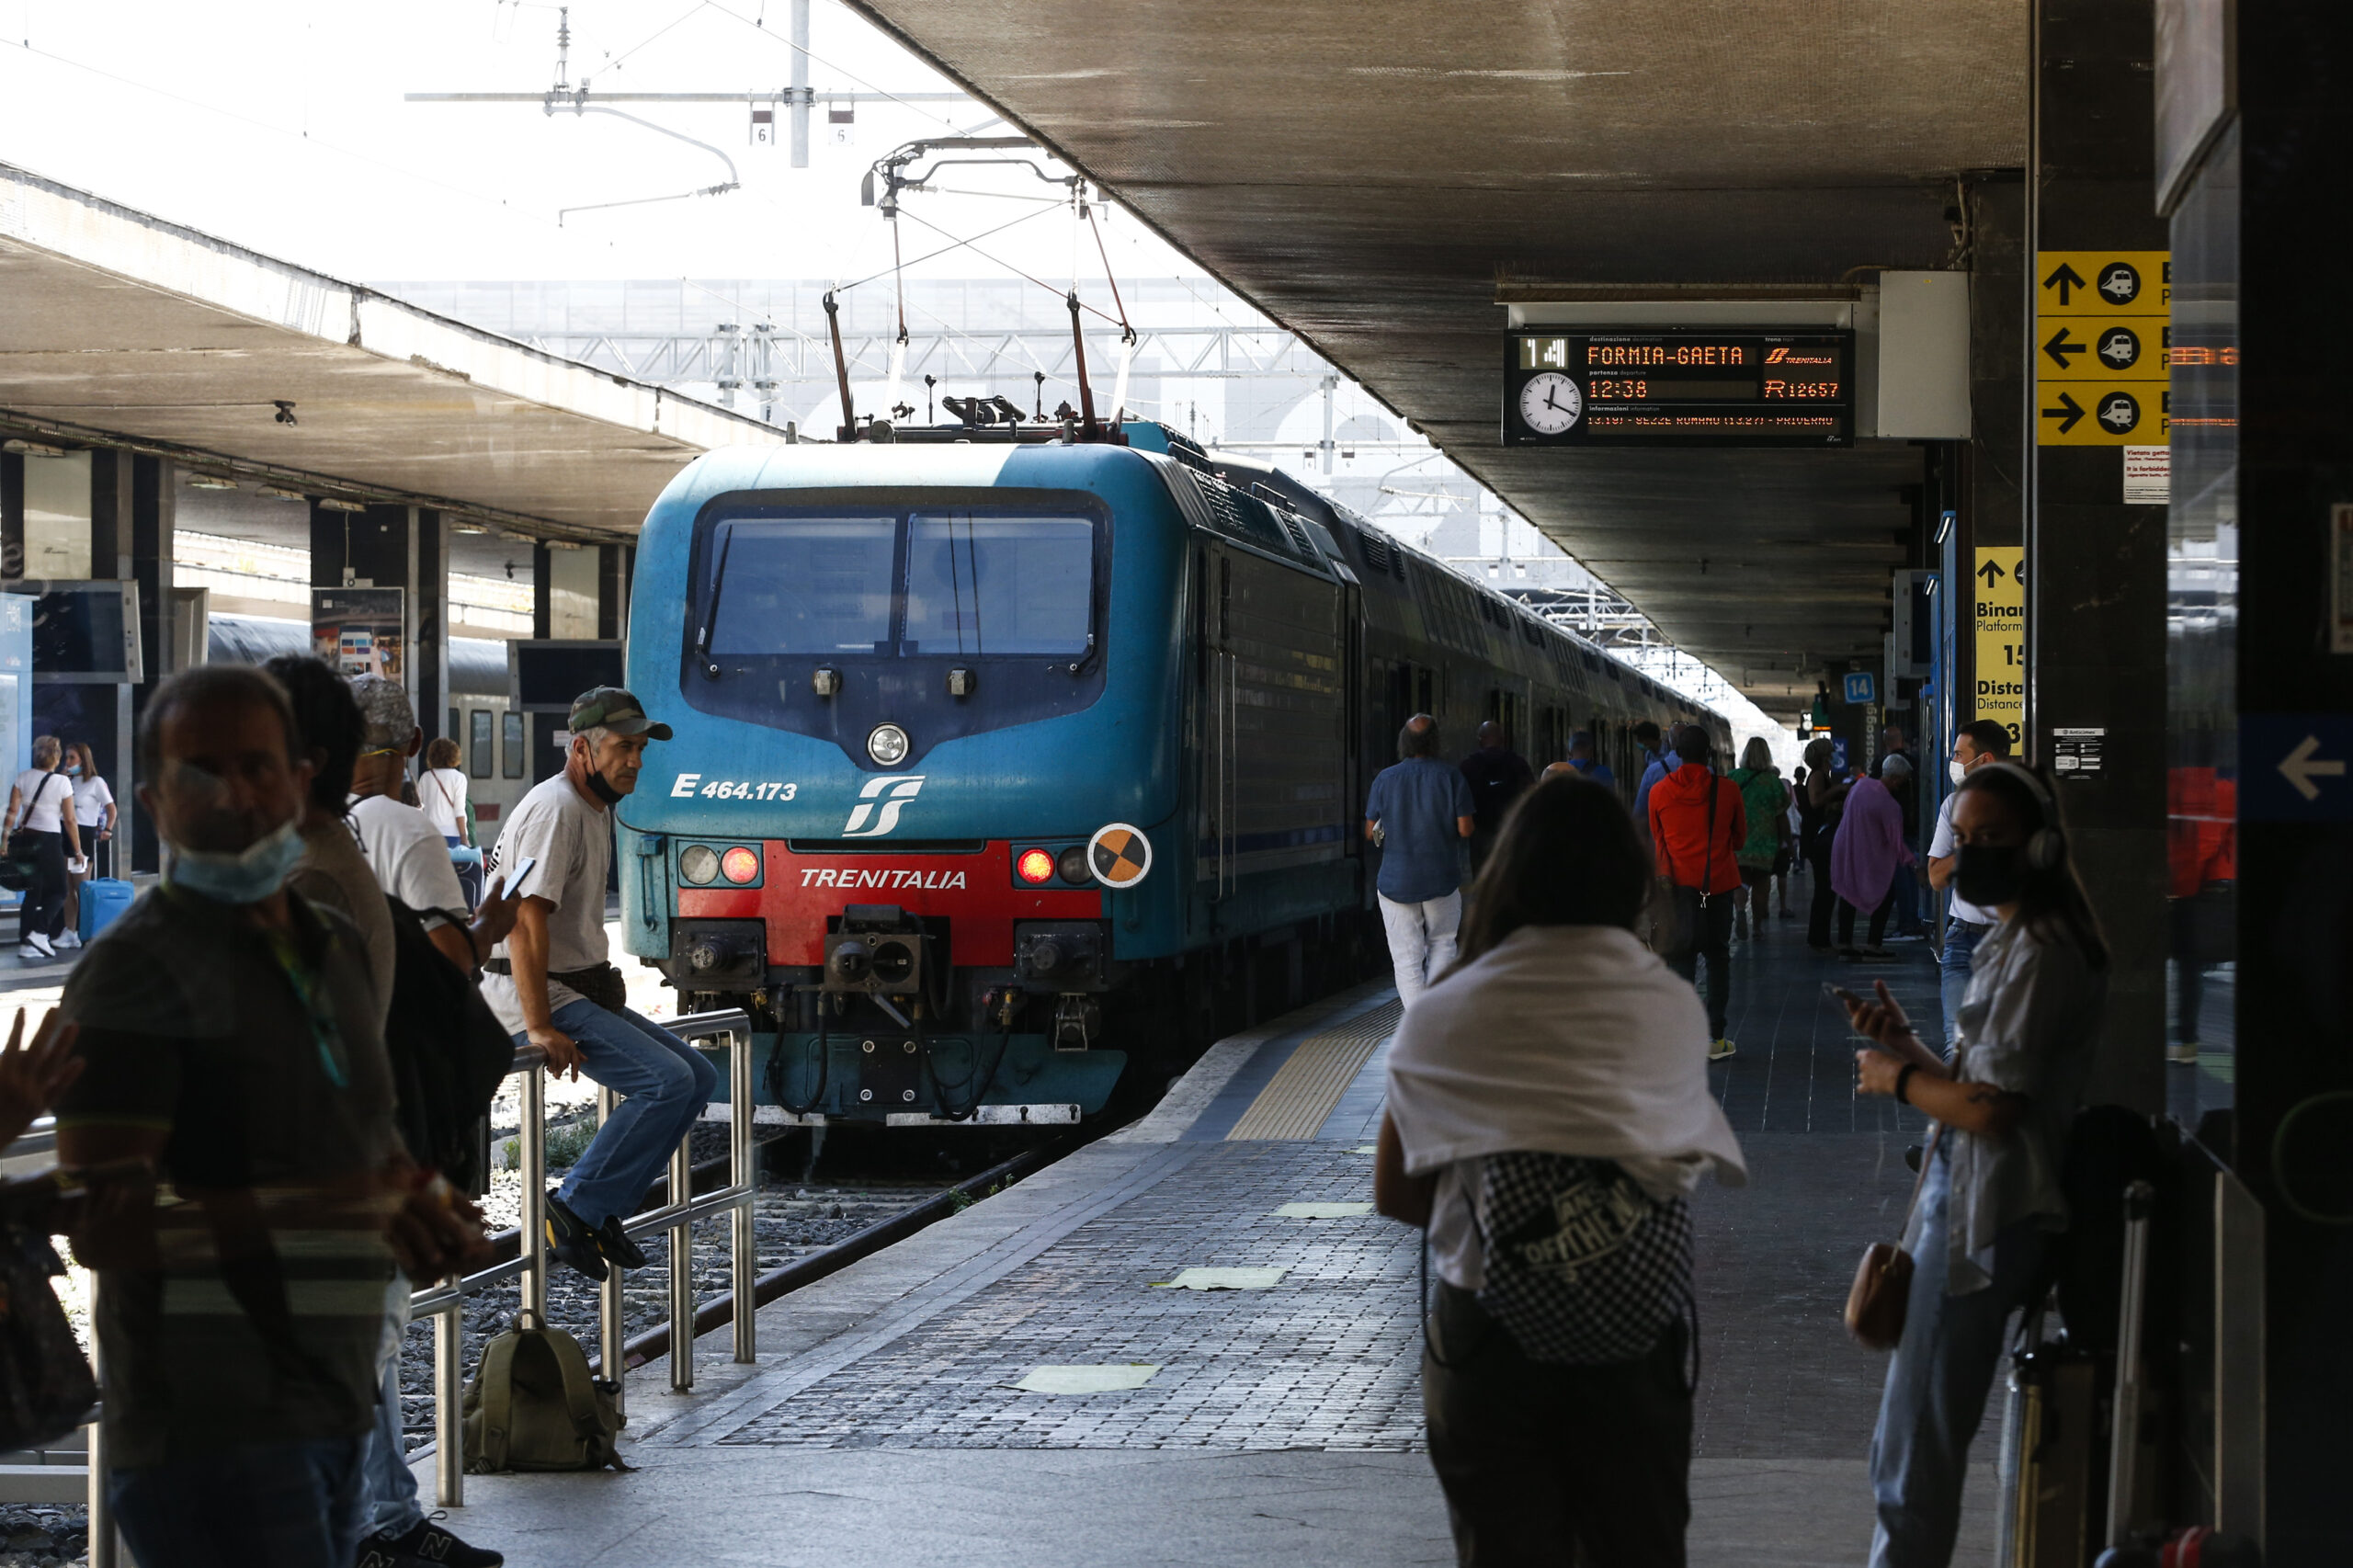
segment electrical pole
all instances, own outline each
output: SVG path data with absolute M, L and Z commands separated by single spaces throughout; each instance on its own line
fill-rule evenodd
M 790 28 L 791 167 L 805 168 L 809 165 L 809 131 L 813 95 L 811 91 L 808 51 L 810 38 L 810 0 L 792 0 Z

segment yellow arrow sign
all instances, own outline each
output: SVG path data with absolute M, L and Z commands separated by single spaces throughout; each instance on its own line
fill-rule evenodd
M 2166 316 L 2170 311 L 2169 251 L 2041 251 L 2037 253 L 2037 318 L 2058 315 L 2101 316 L 2135 315 Z
M 2162 251 L 2038 251 L 2035 274 L 2036 320 L 2032 342 L 2039 446 L 2154 445 L 2169 440 L 2167 398 L 2169 377 L 2170 252 Z
M 2138 381 L 2163 382 L 2169 379 L 2169 324 L 2164 317 L 2116 319 L 2039 317 L 2035 364 L 2038 380 L 2107 382 Z
M 2045 383 L 2037 391 L 2038 442 L 2041 445 L 2158 445 L 2170 440 L 2165 384 L 2140 382 L 2120 385 L 2111 382 Z
M 2015 750 L 2021 743 L 2025 688 L 2025 608 L 2024 551 L 2019 547 L 1977 548 L 1971 588 L 1973 605 L 1976 717 L 2005 724 Z

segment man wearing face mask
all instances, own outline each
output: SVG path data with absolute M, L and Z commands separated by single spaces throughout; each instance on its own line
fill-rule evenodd
M 484 967 L 483 996 L 520 1046 L 542 1048 L 550 1073 L 582 1074 L 625 1097 L 546 1204 L 546 1242 L 556 1256 L 592 1279 L 604 1279 L 610 1267 L 639 1268 L 647 1260 L 622 1227 L 715 1091 L 717 1073 L 699 1053 L 625 1006 L 624 978 L 609 962 L 605 921 L 606 892 L 614 843 L 613 808 L 635 789 L 647 743 L 671 739 L 670 727 L 651 721 L 631 693 L 603 686 L 576 698 L 567 720 L 571 741 L 565 771 L 533 787 L 506 821 L 495 846 L 493 869 L 524 895 L 515 927 Z M 519 878 L 513 871 L 528 857 L 538 863 Z
M 1957 793 L 1948 795 L 1942 803 L 1929 849 L 1928 878 L 1934 890 L 1949 892 L 1944 945 L 1940 959 L 1940 994 L 1946 1047 L 1949 1052 L 1957 1032 L 1959 1009 L 1967 988 L 1973 952 L 1995 922 L 1993 912 L 1967 901 L 1952 887 L 1957 865 L 1953 812 Z M 1964 726 L 1957 733 L 1948 770 L 1955 791 L 1971 772 L 1985 763 L 2008 756 L 2008 732 L 1996 722 L 1981 720 Z
M 116 1521 L 146 1568 L 242 1561 L 313 1568 L 350 1568 L 362 1528 L 363 1454 L 374 1421 L 382 1295 L 395 1266 L 424 1278 L 487 1260 L 477 1215 L 400 1153 L 378 999 L 355 928 L 289 890 L 310 773 L 283 689 L 251 666 L 207 665 L 176 676 L 157 689 L 141 721 L 142 800 L 169 853 L 165 878 L 96 939 L 68 982 L 61 1006 L 85 1069 L 57 1107 L 60 1163 L 92 1169 L 91 1199 L 72 1240 L 78 1258 L 97 1272 L 105 1432 Z

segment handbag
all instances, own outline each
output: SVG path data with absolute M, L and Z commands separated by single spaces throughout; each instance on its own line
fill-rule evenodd
M 1901 1339 L 1907 1315 L 1909 1289 L 1915 1269 L 1914 1259 L 1900 1243 L 1880 1242 L 1868 1247 L 1856 1273 L 1844 1311 L 1844 1323 L 1849 1334 L 1868 1349 L 1892 1351 Z M 1943 1131 L 1943 1123 L 1937 1123 L 1923 1152 L 1920 1167 L 1906 1211 L 1906 1230 Z
M 1702 922 L 1711 896 L 1705 886 L 1712 881 L 1713 823 L 1722 782 L 1711 774 L 1707 811 L 1702 886 L 1694 888 L 1682 885 L 1670 875 L 1660 880 L 1665 884 L 1668 920 L 1665 939 L 1658 950 L 1660 957 L 1676 960 L 1688 956 L 1700 946 Z
M 37 874 L 38 849 L 26 824 L 42 798 L 49 782 L 61 777 L 53 771 L 46 774 L 25 806 L 23 815 L 10 829 L 4 853 L 0 853 L 0 887 L 14 892 L 24 892 L 30 887 Z
M 51 1282 L 65 1271 L 46 1233 L 48 1220 L 32 1212 L 53 1204 L 58 1190 L 53 1181 L 37 1178 L 9 1185 L 6 1207 L 11 1211 L 0 1225 L 0 1449 L 14 1451 L 43 1448 L 87 1421 L 99 1395 L 96 1381 Z

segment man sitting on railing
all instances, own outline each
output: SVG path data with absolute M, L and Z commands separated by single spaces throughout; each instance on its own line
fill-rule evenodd
M 87 1168 L 91 1197 L 73 1242 L 81 1262 L 97 1271 L 105 1438 L 116 1519 L 143 1568 L 237 1561 L 309 1568 L 351 1568 L 363 1526 L 363 1457 L 375 1414 L 383 1291 L 396 1264 L 413 1278 L 434 1278 L 487 1256 L 477 1212 L 415 1167 L 399 1145 L 378 1000 L 355 928 L 289 890 L 310 770 L 283 688 L 251 666 L 205 665 L 177 675 L 156 690 L 141 722 L 142 794 L 171 854 L 165 877 L 96 940 L 69 980 L 60 1009 L 85 1069 L 59 1103 L 57 1145 L 62 1164 Z
M 651 721 L 631 693 L 607 686 L 576 698 L 567 722 L 572 739 L 565 770 L 527 792 L 500 831 L 493 869 L 525 896 L 513 932 L 484 965 L 483 994 L 519 1046 L 539 1046 L 551 1074 L 582 1074 L 625 1097 L 546 1203 L 546 1242 L 559 1258 L 592 1279 L 603 1280 L 611 1267 L 640 1268 L 647 1259 L 622 1227 L 717 1088 L 717 1073 L 699 1052 L 625 1006 L 624 977 L 608 960 L 604 903 L 615 838 L 610 810 L 634 790 L 647 744 L 671 738 L 670 727 Z

